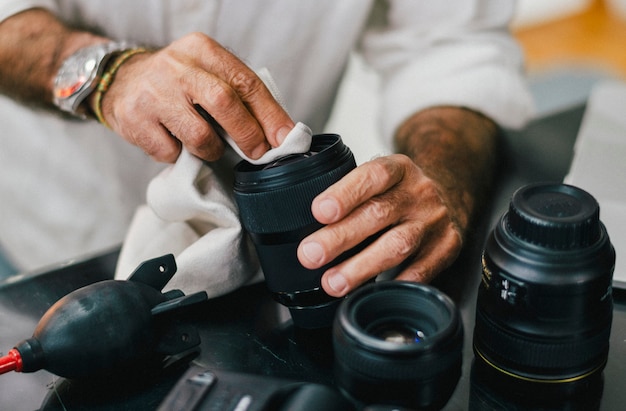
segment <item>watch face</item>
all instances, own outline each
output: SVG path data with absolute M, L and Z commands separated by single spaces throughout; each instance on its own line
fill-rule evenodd
M 79 115 L 79 107 L 82 102 L 95 88 L 101 71 L 111 50 L 110 44 L 99 44 L 81 49 L 65 60 L 58 72 L 55 81 L 53 96 L 54 102 L 60 109 L 74 114 Z
M 84 49 L 73 55 L 64 62 L 55 81 L 54 96 L 58 99 L 65 99 L 80 91 L 86 84 L 90 86 L 95 77 L 98 69 L 98 65 L 104 56 L 105 52 L 100 45 Z
M 56 80 L 55 97 L 60 99 L 67 98 L 77 92 L 87 83 L 91 81 L 96 70 L 98 61 L 96 57 L 94 56 L 81 61 L 75 61 L 75 63 L 72 67 L 68 67 L 60 73 Z
M 60 68 L 55 79 L 53 95 L 53 103 L 62 110 L 85 119 L 85 107 L 81 106 L 82 102 L 95 90 L 107 62 L 115 53 L 127 49 L 130 45 L 124 42 L 119 43 L 115 42 L 109 42 L 86 47 L 79 50 L 66 59 Z

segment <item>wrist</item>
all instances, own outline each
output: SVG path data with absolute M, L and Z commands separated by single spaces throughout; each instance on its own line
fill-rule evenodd
M 494 178 L 496 161 L 496 151 L 499 129 L 495 123 L 481 114 L 461 107 L 434 107 L 416 114 L 403 123 L 396 135 L 397 149 L 410 157 L 437 186 L 441 198 L 450 211 L 452 219 L 462 234 L 466 232 L 488 191 Z
M 130 48 L 127 43 L 107 42 L 93 44 L 78 49 L 63 61 L 55 77 L 53 89 L 53 103 L 61 110 L 81 118 L 86 118 L 89 107 L 86 103 L 88 98 L 96 90 L 111 62 L 118 56 Z
M 148 52 L 148 49 L 140 47 L 136 47 L 120 51 L 121 52 L 115 54 L 106 65 L 95 89 L 89 96 L 86 102 L 90 111 L 99 122 L 109 128 L 111 128 L 104 116 L 102 102 L 104 96 L 109 89 L 121 67 L 136 55 Z
M 41 8 L 34 8 L 12 15 L 0 23 L 0 62 L 0 92 L 18 100 L 33 105 L 52 106 L 53 98 L 54 81 L 60 67 L 65 60 L 78 49 L 94 44 L 106 42 L 106 38 L 87 32 L 74 30 L 67 27 L 48 11 Z

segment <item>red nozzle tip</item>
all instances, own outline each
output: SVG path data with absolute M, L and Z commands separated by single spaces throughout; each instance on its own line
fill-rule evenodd
M 13 348 L 4 356 L 0 358 L 0 375 L 11 371 L 21 372 L 23 365 L 21 355 L 17 349 Z

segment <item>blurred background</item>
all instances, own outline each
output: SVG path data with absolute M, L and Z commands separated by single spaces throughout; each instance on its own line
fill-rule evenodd
M 523 47 L 526 57 L 528 74 L 540 113 L 548 112 L 586 99 L 590 87 L 599 80 L 607 78 L 617 78 L 626 79 L 626 0 L 552 0 L 548 2 L 537 0 L 521 0 L 518 4 L 518 14 L 513 23 L 513 31 Z
M 516 15 L 512 23 L 512 29 L 525 54 L 528 79 L 535 100 L 538 117 L 584 102 L 587 98 L 593 85 L 605 79 L 626 79 L 626 0 L 518 0 Z M 326 131 L 339 133 L 353 150 L 359 164 L 368 160 L 373 156 L 386 153 L 378 139 L 375 114 L 376 102 L 373 94 L 378 80 L 356 56 L 351 62 L 347 78 L 340 91 L 339 98 Z M 368 145 L 350 143 L 365 139 Z

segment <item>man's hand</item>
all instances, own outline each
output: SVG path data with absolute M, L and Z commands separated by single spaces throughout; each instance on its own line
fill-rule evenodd
M 109 90 L 102 99 L 102 109 L 104 117 L 114 130 L 130 142 L 138 146 L 158 161 L 171 162 L 177 158 L 182 144 L 193 154 L 209 161 L 218 159 L 223 151 L 223 143 L 216 132 L 198 112 L 194 105 L 202 106 L 233 139 L 246 155 L 256 159 L 263 155 L 269 148 L 278 146 L 295 124 L 273 97 L 260 78 L 240 60 L 206 35 L 198 33 L 193 33 L 156 52 L 134 56 L 120 68 Z
M 390 228 L 359 254 L 329 269 L 322 278 L 322 284 L 327 293 L 334 296 L 342 296 L 352 289 L 385 270 L 395 267 L 408 258 L 413 258 L 414 262 L 407 267 L 399 278 L 427 283 L 441 268 L 451 264 L 461 249 L 461 234 L 449 215 L 449 211 L 440 197 L 435 182 L 426 176 L 407 156 L 398 154 L 391 156 L 378 158 L 362 165 L 316 198 L 311 208 L 317 221 L 328 225 L 305 239 L 298 248 L 298 257 L 306 268 L 317 268 L 331 261 L 343 252 L 357 245 L 366 238 L 388 227 Z
M 102 99 L 102 112 L 107 123 L 126 140 L 140 147 L 157 161 L 175 162 L 183 144 L 192 153 L 206 160 L 216 160 L 223 153 L 223 143 L 214 130 L 195 108 L 200 105 L 229 134 L 247 156 L 257 159 L 272 146 L 278 146 L 295 124 L 272 96 L 260 78 L 241 61 L 210 38 L 202 34 L 193 33 L 158 51 L 134 55 L 119 68 L 112 83 Z M 35 8 L 13 15 L 0 23 L 0 91 L 24 102 L 51 107 L 54 79 L 63 61 L 80 48 L 108 41 L 105 37 L 67 27 L 48 11 Z
M 464 109 L 441 107 L 419 113 L 403 124 L 396 137 L 399 151 L 405 153 L 375 159 L 360 166 L 315 198 L 311 207 L 314 217 L 326 226 L 304 239 L 298 249 L 298 258 L 305 267 L 312 269 L 321 267 L 375 233 L 384 230 L 378 238 L 361 252 L 326 271 L 322 278 L 322 287 L 330 295 L 339 297 L 386 270 L 406 262 L 398 279 L 422 282 L 429 282 L 441 271 L 452 264 L 460 252 L 465 234 L 479 198 L 486 192 L 493 172 L 497 126 L 482 115 Z

